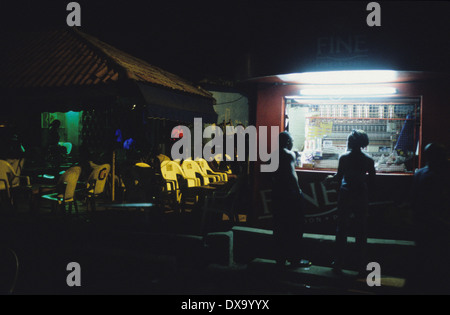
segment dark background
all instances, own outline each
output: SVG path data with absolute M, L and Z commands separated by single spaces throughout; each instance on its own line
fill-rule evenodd
M 381 6 L 381 27 L 369 27 L 366 23 L 368 1 L 331 2 L 277 1 L 137 1 L 130 0 L 92 1 L 77 1 L 81 6 L 81 30 L 128 53 L 169 71 L 192 80 L 199 80 L 206 77 L 219 77 L 227 79 L 239 79 L 247 77 L 316 70 L 323 70 L 314 63 L 318 38 L 324 36 L 346 36 L 350 34 L 364 34 L 368 39 L 370 54 L 361 66 L 367 68 L 386 68 L 411 71 L 421 70 L 449 72 L 450 66 L 450 1 L 377 1 Z M 66 27 L 66 6 L 70 1 L 52 1 L 21 0 L 11 2 L 1 1 L 1 31 L 13 36 L 20 36 L 20 32 Z

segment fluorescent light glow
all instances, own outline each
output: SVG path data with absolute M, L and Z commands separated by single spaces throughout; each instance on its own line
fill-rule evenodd
M 300 94 L 304 96 L 318 96 L 341 95 L 346 95 L 350 96 L 355 95 L 388 95 L 397 93 L 397 89 L 390 87 L 382 87 L 360 86 L 341 86 L 339 87 L 323 87 L 309 88 L 300 90 Z
M 335 71 L 315 72 L 293 73 L 291 74 L 279 75 L 278 78 L 284 81 L 291 81 L 307 84 L 354 84 L 377 83 L 386 83 L 395 81 L 397 77 L 397 71 L 391 70 L 354 70 L 352 71 Z

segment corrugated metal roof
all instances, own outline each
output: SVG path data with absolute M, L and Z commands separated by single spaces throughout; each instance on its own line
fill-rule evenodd
M 7 53 L 0 70 L 0 87 L 5 88 L 88 86 L 103 84 L 124 80 L 132 80 L 159 86 L 178 91 L 208 98 L 213 98 L 209 92 L 176 75 L 159 68 L 126 53 L 74 28 L 50 32 L 31 34 L 15 40 L 13 44 L 6 47 Z

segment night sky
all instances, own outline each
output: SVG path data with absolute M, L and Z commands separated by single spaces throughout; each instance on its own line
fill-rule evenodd
M 245 71 L 247 56 L 251 58 L 252 76 L 256 76 L 314 70 L 309 61 L 315 56 L 317 37 L 364 33 L 370 35 L 373 68 L 386 67 L 401 70 L 412 70 L 449 71 L 450 67 L 450 1 L 377 2 L 381 5 L 381 27 L 369 27 L 366 23 L 368 1 L 347 2 L 259 1 L 96 1 L 77 1 L 81 6 L 81 30 L 141 59 L 191 80 L 199 80 L 206 77 L 220 77 L 228 79 L 240 78 Z M 1 1 L 1 14 L 2 32 L 19 35 L 21 31 L 39 30 L 66 27 L 66 6 L 70 1 L 19 1 L 10 2 Z M 384 61 L 377 65 L 378 57 Z

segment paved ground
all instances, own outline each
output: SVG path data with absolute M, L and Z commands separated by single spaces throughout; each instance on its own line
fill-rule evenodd
M 380 240 L 371 240 L 371 253 L 382 266 L 381 287 L 368 287 L 365 275 L 357 277 L 350 264 L 342 276 L 334 275 L 330 267 L 331 260 L 330 249 L 334 241 L 332 237 L 310 234 L 306 235 L 306 254 L 315 264 L 309 268 L 277 268 L 268 251 L 258 249 L 270 247 L 270 231 L 243 231 L 238 228 L 232 231 L 216 234 L 204 239 L 199 232 L 199 218 L 192 213 L 181 216 L 167 214 L 162 218 L 141 210 L 105 210 L 100 207 L 96 213 L 88 212 L 81 206 L 79 215 L 54 214 L 43 208 L 39 213 L 30 214 L 26 211 L 12 212 L 4 211 L 0 222 L 3 256 L 8 257 L 7 249 L 13 249 L 19 261 L 19 271 L 12 294 L 139 294 L 183 296 L 188 295 L 224 295 L 243 296 L 247 295 L 350 294 L 411 294 L 434 293 L 433 288 L 424 289 L 410 284 L 411 264 L 413 246 L 408 242 L 384 243 Z M 71 262 L 78 262 L 81 268 L 81 287 L 68 287 L 66 280 L 70 272 L 66 266 Z M 249 253 L 245 248 L 257 249 L 252 257 L 243 258 L 242 251 Z M 450 293 L 442 288 L 436 288 L 437 293 Z M 245 233 L 253 233 L 248 238 Z

